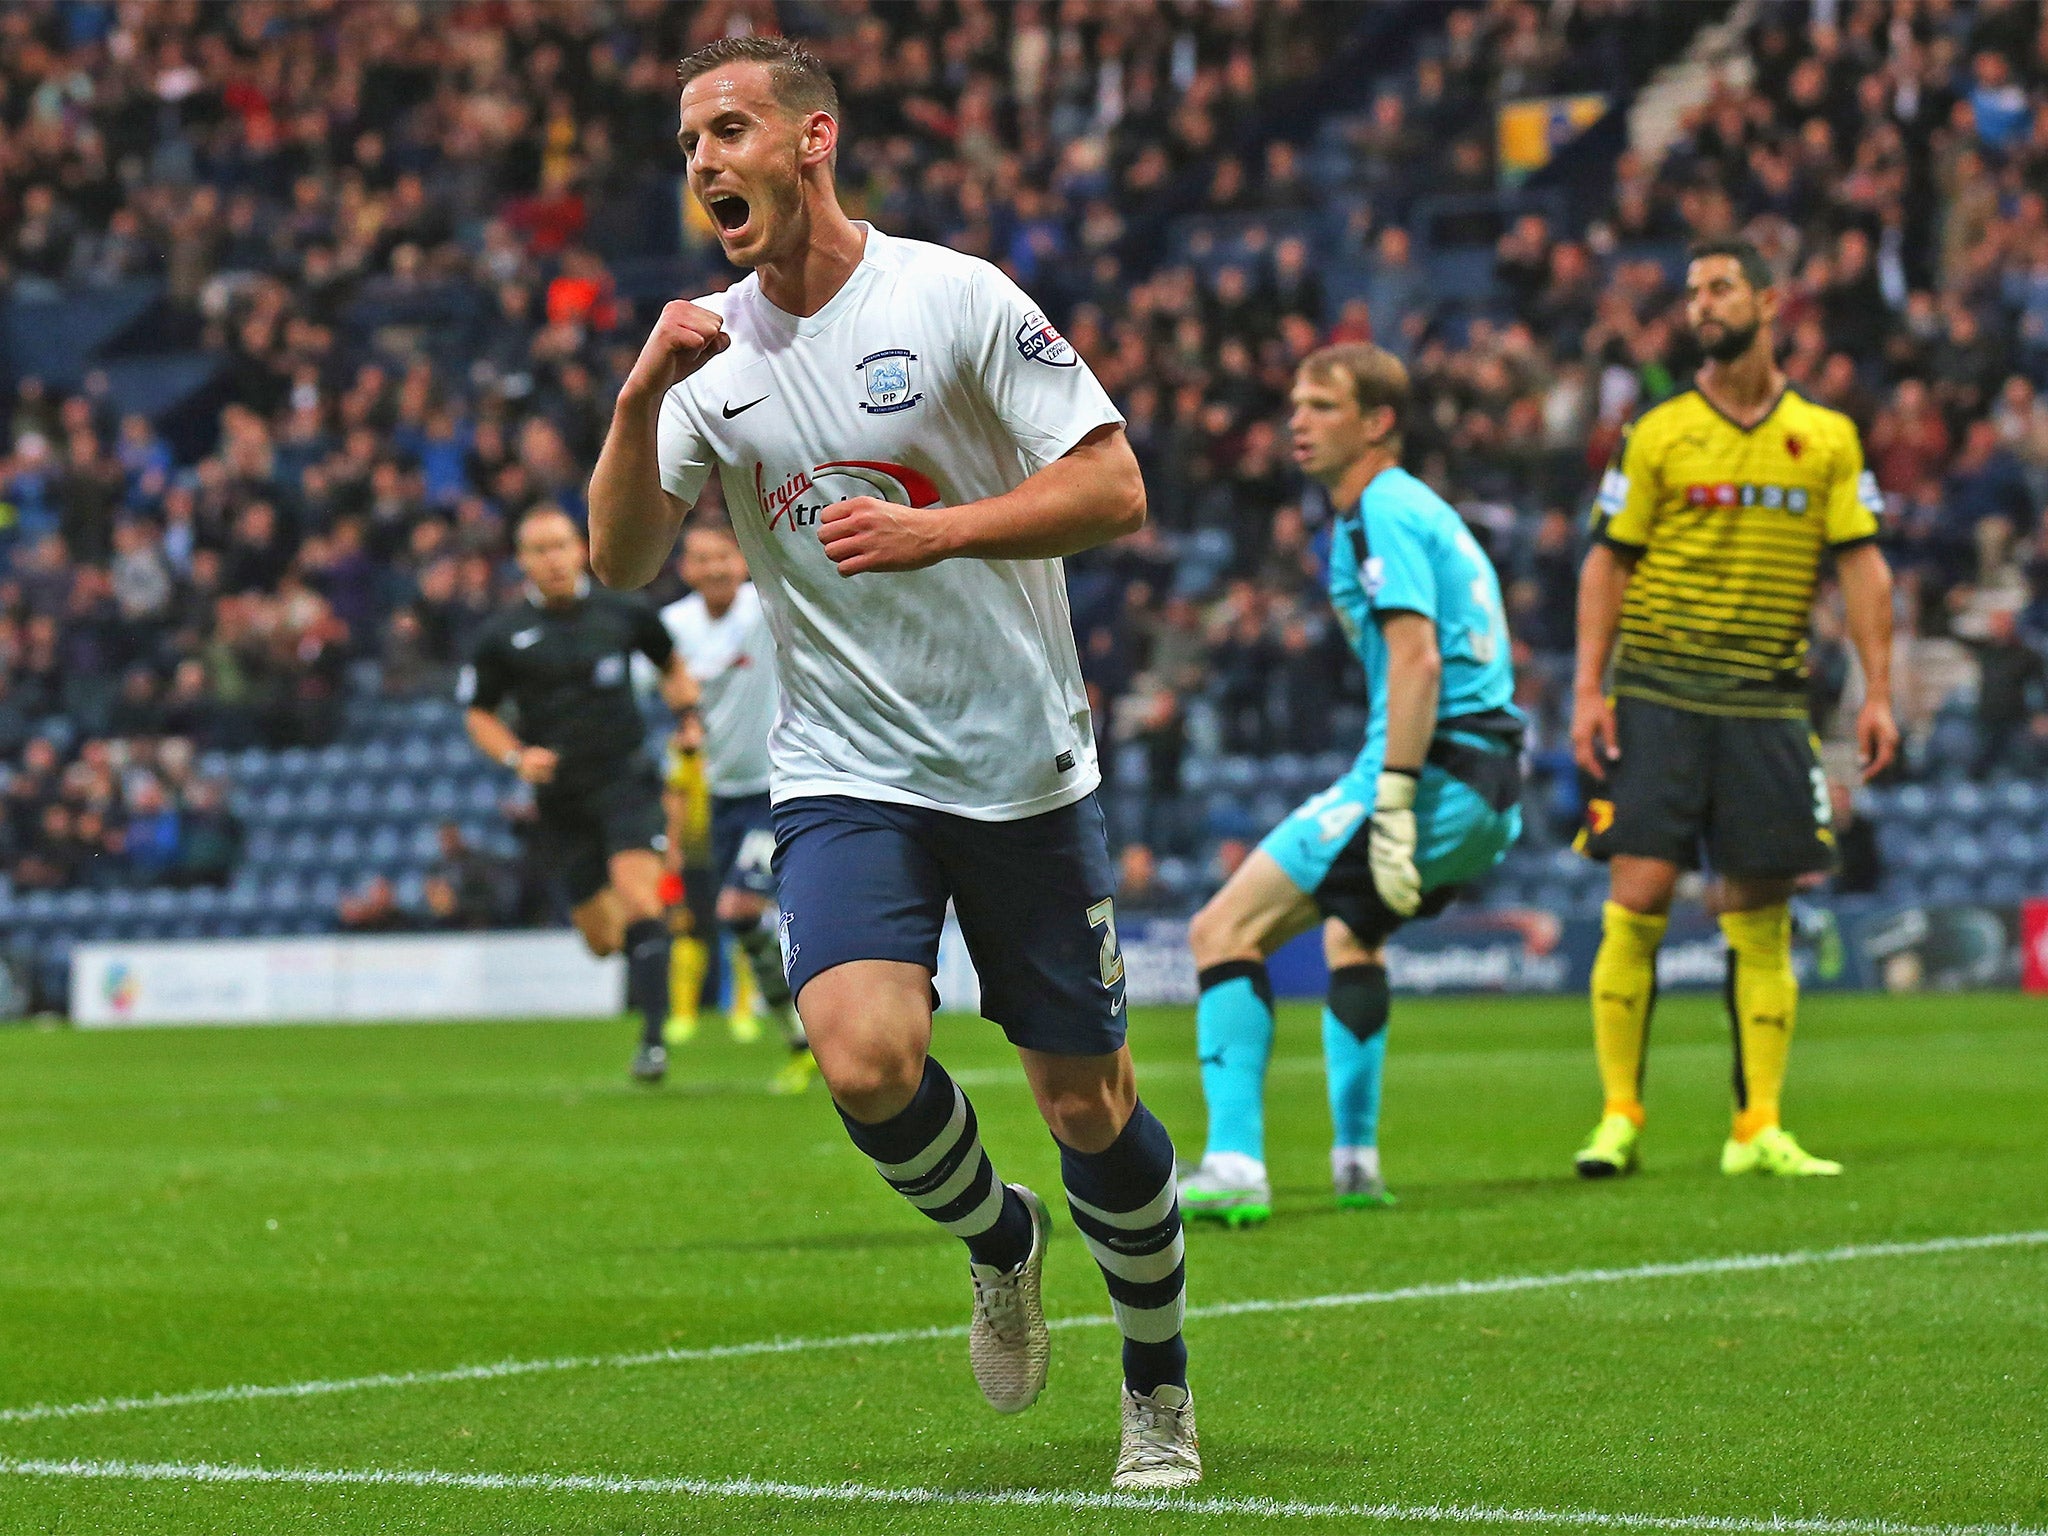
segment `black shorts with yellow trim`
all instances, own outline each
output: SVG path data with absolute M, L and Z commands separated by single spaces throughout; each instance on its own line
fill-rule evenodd
M 1619 759 L 1609 767 L 1605 782 L 1585 781 L 1586 822 L 1575 846 L 1602 862 L 1618 854 L 1660 859 L 1690 870 L 1700 867 L 1702 856 L 1717 874 L 1751 878 L 1789 878 L 1834 867 L 1834 843 L 1827 785 L 1811 730 L 1805 720 L 1719 715 L 1625 695 L 1615 701 Z

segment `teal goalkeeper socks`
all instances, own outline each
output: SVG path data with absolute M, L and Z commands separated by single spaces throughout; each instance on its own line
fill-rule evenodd
M 1231 961 L 1203 970 L 1196 1018 L 1203 1089 L 1209 1113 L 1207 1153 L 1236 1153 L 1264 1161 L 1263 1092 L 1274 1033 L 1272 996 L 1264 965 L 1254 961 Z
M 1384 1026 L 1362 1041 L 1326 1007 L 1321 1018 L 1328 1090 L 1336 1146 L 1343 1147 L 1376 1146 L 1387 1033 Z

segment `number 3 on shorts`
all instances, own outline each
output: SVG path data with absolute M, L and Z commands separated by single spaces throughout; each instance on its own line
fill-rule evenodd
M 1099 954 L 1100 979 L 1106 989 L 1112 988 L 1124 978 L 1125 969 L 1117 937 L 1113 898 L 1106 898 L 1087 909 L 1086 915 L 1090 926 L 1102 932 Z

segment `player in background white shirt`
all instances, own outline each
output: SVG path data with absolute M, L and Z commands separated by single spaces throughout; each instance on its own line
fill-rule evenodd
M 593 567 L 608 585 L 639 586 L 656 575 L 701 484 L 714 468 L 773 630 L 783 703 L 770 748 L 785 969 L 819 1064 L 851 1138 L 899 1193 L 967 1242 L 974 1299 L 969 1355 L 985 1398 L 1005 1413 L 1027 1408 L 1043 1388 L 1049 1344 L 1039 1295 L 1048 1217 L 1034 1193 L 996 1180 L 967 1097 L 929 1054 L 938 937 L 950 898 L 983 983 L 983 1012 L 1010 1036 L 1059 1151 L 1070 1210 L 1105 1278 L 1124 1339 L 1123 1433 L 1113 1484 L 1130 1490 L 1186 1486 L 1201 1476 L 1182 1339 L 1184 1264 L 1171 1139 L 1138 1097 L 1124 1036 L 1123 975 L 1089 722 L 1058 560 L 1141 526 L 1145 492 L 1119 416 L 1083 362 L 1014 283 L 987 263 L 850 222 L 835 196 L 838 94 L 814 55 L 780 38 L 725 38 L 682 61 L 680 141 L 690 184 L 746 278 L 724 295 L 666 306 L 625 384 L 590 489 Z
M 775 1085 L 780 1092 L 801 1091 L 814 1069 L 781 962 L 776 923 L 772 914 L 774 835 L 770 819 L 768 740 L 779 706 L 773 643 L 758 590 L 754 587 L 730 527 L 701 522 L 686 530 L 678 571 L 691 593 L 661 610 L 661 620 L 697 685 L 710 796 L 712 871 L 719 882 L 715 917 L 734 937 L 769 1012 L 781 1028 L 793 1054 Z

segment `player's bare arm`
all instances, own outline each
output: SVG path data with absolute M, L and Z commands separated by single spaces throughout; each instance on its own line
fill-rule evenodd
M 731 344 L 719 314 L 678 299 L 665 305 L 615 402 L 614 414 L 589 487 L 590 566 L 597 579 L 614 588 L 639 588 L 653 580 L 666 561 L 688 508 L 662 488 L 657 465 L 657 424 L 663 398 L 675 384 L 687 378 Z
M 1002 495 L 953 507 L 914 508 L 872 497 L 853 498 L 823 509 L 818 536 L 843 577 L 870 572 L 919 570 L 951 558 L 1040 559 L 1073 555 L 1139 529 L 1146 519 L 1147 502 L 1139 466 L 1121 427 L 1110 423 L 1092 431 L 1068 453 Z
M 1420 772 L 1435 730 L 1442 665 L 1434 622 L 1421 614 L 1397 611 L 1381 615 L 1381 630 L 1388 652 L 1385 765 L 1396 771 Z
M 1838 555 L 1837 574 L 1844 598 L 1847 626 L 1865 677 L 1865 696 L 1855 726 L 1864 781 L 1872 780 L 1892 762 L 1900 739 L 1891 704 L 1892 578 L 1888 563 L 1878 546 L 1867 543 Z
M 1606 693 L 1605 678 L 1634 561 L 1607 543 L 1597 541 L 1588 553 L 1581 572 L 1577 601 L 1575 677 L 1571 734 L 1575 760 L 1580 767 L 1597 779 L 1605 779 L 1607 765 L 1619 757 L 1614 713 Z
M 537 786 L 549 783 L 553 778 L 558 762 L 557 754 L 545 748 L 523 744 L 509 726 L 493 712 L 472 706 L 465 712 L 465 725 L 471 740 L 487 757 L 513 770 L 526 783 Z

